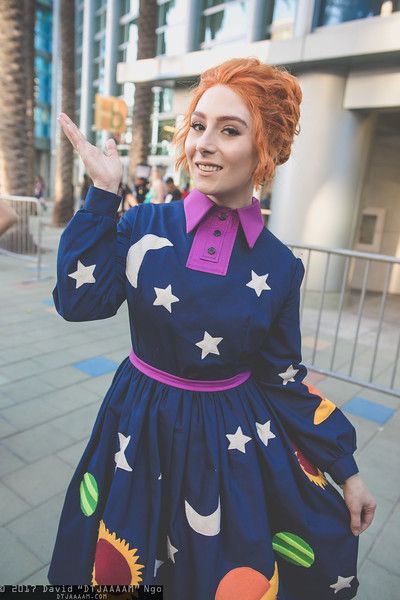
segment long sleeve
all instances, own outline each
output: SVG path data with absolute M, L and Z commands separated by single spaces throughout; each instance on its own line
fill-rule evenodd
M 53 295 L 56 308 L 60 315 L 69 321 L 85 321 L 103 319 L 114 316 L 126 297 L 126 282 L 125 269 L 126 257 L 129 247 L 133 219 L 132 215 L 125 215 L 117 225 L 116 214 L 121 200 L 120 196 L 91 186 L 86 197 L 83 209 L 78 211 L 67 226 L 60 239 L 57 262 L 57 282 Z M 134 208 L 130 213 L 137 213 Z
M 300 288 L 304 274 L 304 264 L 297 258 L 293 263 L 293 273 L 291 289 L 281 309 L 272 324 L 256 360 L 255 375 L 273 407 L 285 425 L 289 435 L 295 440 L 299 447 L 321 471 L 328 472 L 336 483 L 340 484 L 359 471 L 352 454 L 356 449 L 356 437 L 354 427 L 339 409 L 329 400 L 323 397 L 317 389 L 303 381 L 307 374 L 307 369 L 301 362 L 301 337 L 299 319 Z

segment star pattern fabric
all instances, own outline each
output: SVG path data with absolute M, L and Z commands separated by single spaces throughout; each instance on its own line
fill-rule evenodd
M 205 330 L 203 339 L 195 344 L 202 350 L 201 359 L 203 359 L 209 354 L 221 355 L 217 346 L 224 339 L 221 337 L 213 337 Z
M 341 590 L 347 588 L 351 588 L 351 582 L 353 581 L 354 577 L 355 576 L 346 577 L 338 576 L 338 579 L 336 583 L 329 586 L 334 590 L 335 594 L 339 592 Z
M 116 214 L 121 198 L 91 187 L 83 210 L 78 211 L 61 236 L 57 268 L 58 279 L 53 295 L 56 309 L 67 321 L 89 321 L 112 318 L 124 302 L 127 306 L 132 348 L 118 368 L 101 405 L 87 446 L 66 494 L 48 576 L 51 584 L 67 581 L 91 582 L 97 567 L 102 580 L 144 584 L 165 583 L 168 596 L 177 600 L 241 597 L 267 578 L 271 597 L 284 595 L 297 600 L 348 599 L 357 596 L 357 539 L 350 530 L 343 498 L 332 490 L 323 474 L 327 471 L 338 484 L 356 472 L 354 428 L 338 408 L 319 403 L 318 390 L 306 388 L 307 369 L 302 364 L 299 316 L 300 290 L 305 268 L 301 261 L 263 225 L 256 203 L 236 215 L 237 230 L 229 209 L 216 209 L 211 200 L 203 197 L 202 215 L 195 195 L 185 218 L 185 201 L 166 204 L 141 204 L 127 211 L 117 223 Z M 197 256 L 198 262 L 216 266 L 202 271 L 186 267 L 196 236 L 203 226 L 205 238 Z M 245 575 L 246 590 L 238 590 L 236 575 Z M 99 545 L 100 518 L 108 525 Z M 227 262 L 225 276 L 217 273 L 223 261 Z M 105 337 L 112 321 L 103 321 Z M 228 253 L 226 239 L 233 243 Z
M 85 266 L 79 259 L 77 262 L 77 268 L 74 272 L 69 274 L 69 278 L 70 277 L 76 280 L 76 289 L 80 288 L 80 287 L 86 283 L 89 284 L 95 283 L 96 281 L 95 276 L 94 278 L 93 273 L 96 267 L 96 264 Z
M 164 306 L 169 313 L 173 312 L 172 311 L 171 304 L 179 301 L 179 298 L 172 294 L 172 286 L 170 283 L 165 289 L 156 287 L 153 288 L 156 294 L 156 298 L 153 303 L 153 305 L 158 306 Z
M 170 540 L 169 536 L 167 536 L 167 550 L 168 558 L 171 559 L 172 562 L 175 563 L 175 555 L 178 551 L 178 549 L 173 546 Z
M 164 564 L 164 561 L 157 559 L 156 558 L 154 566 L 154 570 L 153 574 L 154 578 L 156 577 L 157 573 L 158 570 L 161 565 Z
M 290 365 L 285 372 L 279 373 L 279 375 L 282 379 L 283 381 L 283 385 L 287 385 L 288 382 L 295 382 L 295 378 L 294 380 L 295 375 L 299 372 L 299 369 L 295 369 L 292 364 Z
M 268 445 L 269 440 L 273 439 L 276 437 L 274 433 L 272 433 L 271 428 L 271 422 L 269 419 L 266 423 L 262 424 L 257 422 L 256 425 L 257 432 L 259 437 L 265 446 L 269 446 Z
M 260 297 L 261 293 L 266 290 L 271 290 L 271 287 L 267 283 L 267 279 L 269 275 L 268 273 L 264 275 L 257 275 L 252 269 L 251 274 L 251 280 L 245 285 L 254 290 L 258 297 Z
M 133 471 L 127 460 L 125 454 L 125 452 L 130 442 L 131 436 L 125 436 L 119 432 L 118 434 L 120 446 L 120 450 L 115 454 L 115 464 L 116 462 L 115 471 L 118 468 L 128 471 Z
M 239 426 L 234 434 L 225 434 L 230 443 L 227 450 L 232 450 L 236 449 L 243 453 L 247 452 L 246 451 L 245 446 L 252 438 L 249 436 L 244 435 L 240 426 Z

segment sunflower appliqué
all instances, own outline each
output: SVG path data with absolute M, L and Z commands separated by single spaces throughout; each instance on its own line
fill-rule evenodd
M 292 447 L 293 445 L 295 455 L 297 459 L 302 470 L 309 480 L 315 484 L 323 489 L 329 484 L 325 476 L 321 470 L 311 464 L 310 462 L 302 453 L 292 441 Z
M 139 557 L 135 548 L 129 548 L 129 544 L 125 540 L 118 538 L 115 532 L 110 532 L 105 525 L 102 519 L 99 527 L 98 540 L 96 546 L 95 558 L 92 575 L 92 585 L 139 585 L 142 581 L 142 575 L 141 571 L 144 565 L 137 563 Z

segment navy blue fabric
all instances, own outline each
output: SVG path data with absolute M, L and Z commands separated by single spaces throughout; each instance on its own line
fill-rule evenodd
M 321 399 L 302 383 L 307 371 L 301 363 L 299 316 L 299 291 L 304 272 L 303 263 L 266 228 L 250 250 L 240 226 L 226 277 L 197 271 L 185 267 L 195 231 L 186 234 L 183 201 L 164 205 L 143 204 L 128 210 L 117 225 L 115 218 L 120 198 L 92 187 L 83 208 L 75 215 L 61 237 L 58 259 L 57 285 L 53 293 L 56 310 L 68 321 L 104 319 L 113 316 L 124 301 L 128 301 L 132 347 L 141 360 L 169 373 L 190 379 L 225 379 L 249 368 L 253 377 L 237 387 L 223 392 L 193 392 L 160 383 L 138 371 L 126 358 L 120 366 L 103 401 L 86 448 L 68 488 L 48 577 L 52 584 L 91 584 L 100 521 L 138 553 L 142 583 L 164 583 L 166 599 L 228 600 L 221 580 L 240 567 L 250 567 L 270 581 L 276 564 L 280 573 L 277 600 L 347 600 L 355 597 L 358 584 L 356 571 L 358 538 L 351 534 L 349 512 L 340 494 L 322 475 L 325 470 L 339 483 L 358 471 L 352 455 L 356 447 L 354 428 L 338 408 L 317 426 L 312 419 Z M 314 563 L 307 567 L 291 563 L 272 547 L 273 536 L 281 531 L 300 537 L 313 549 Z M 166 239 L 172 244 L 145 252 L 135 288 L 125 274 L 128 250 L 148 233 Z M 185 500 L 199 515 L 212 515 L 220 504 L 220 531 L 207 534 L 194 530 L 185 513 Z M 80 505 L 80 486 L 85 473 L 91 473 L 98 485 L 98 500 L 94 513 L 87 517 Z M 94 282 L 78 285 L 69 275 L 77 270 L 78 259 L 85 267 L 94 265 Z M 155 289 L 170 286 L 178 301 L 171 304 L 171 311 L 155 303 Z M 220 340 L 217 353 L 208 353 L 204 358 L 197 344 L 206 333 Z M 267 276 L 268 287 L 258 295 L 248 284 L 253 273 Z M 242 450 L 230 447 L 230 438 L 239 428 L 248 439 Z M 117 466 L 121 444 L 120 434 L 129 440 L 124 455 L 131 471 Z M 291 365 L 298 373 L 285 384 L 280 375 Z M 268 423 L 273 436 L 263 442 L 259 427 Z M 349 582 L 335 593 L 337 578 L 348 578 Z M 177 552 L 168 554 L 166 537 Z M 155 560 L 162 561 L 154 577 Z

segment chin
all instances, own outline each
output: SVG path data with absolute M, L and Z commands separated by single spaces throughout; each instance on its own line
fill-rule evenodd
M 195 179 L 194 183 L 194 187 L 200 191 L 201 192 L 207 195 L 217 195 L 224 194 L 229 191 L 227 190 L 222 188 L 214 183 L 206 181 L 196 181 Z

